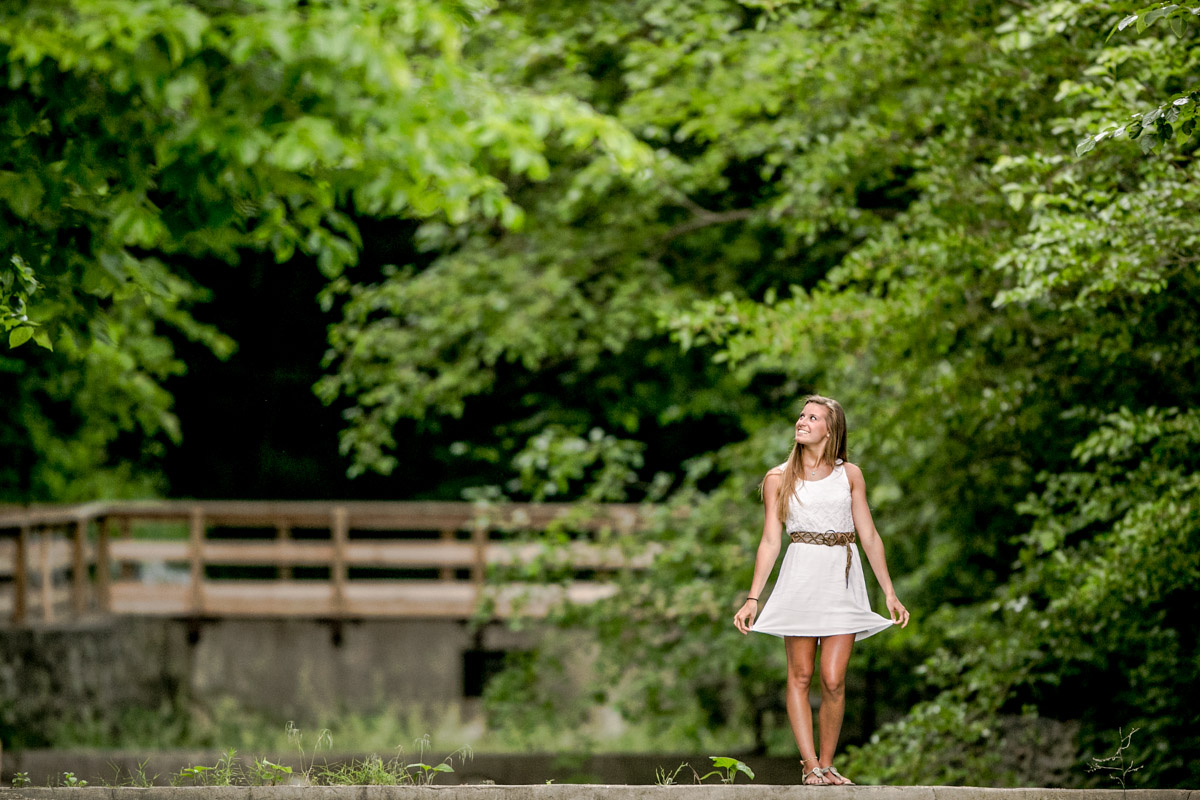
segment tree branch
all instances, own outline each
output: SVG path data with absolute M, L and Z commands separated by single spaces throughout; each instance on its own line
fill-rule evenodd
M 702 209 L 692 218 L 671 228 L 665 236 L 664 241 L 668 241 L 695 230 L 711 225 L 720 224 L 748 219 L 755 215 L 758 209 L 739 209 L 721 212 L 710 212 Z

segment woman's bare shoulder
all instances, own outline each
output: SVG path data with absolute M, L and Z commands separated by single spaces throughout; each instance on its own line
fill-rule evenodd
M 846 472 L 848 477 L 853 481 L 864 482 L 864 477 L 862 471 L 856 464 L 847 461 L 842 463 L 842 465 Z
M 764 475 L 764 482 L 773 478 L 781 478 L 784 474 L 786 463 L 772 468 Z

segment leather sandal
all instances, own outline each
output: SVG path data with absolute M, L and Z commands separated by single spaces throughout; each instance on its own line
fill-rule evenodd
M 805 785 L 819 786 L 828 785 L 824 778 L 824 770 L 819 766 L 819 762 L 815 759 L 802 759 L 802 766 L 804 761 L 811 760 L 818 763 L 818 767 L 802 772 L 802 784 Z M 816 775 L 817 781 L 809 783 L 809 777 Z
M 823 782 L 825 779 L 824 775 L 831 773 L 842 780 L 842 784 L 831 784 L 827 781 L 824 782 L 828 785 L 858 785 L 841 774 L 834 766 L 830 765 L 829 767 L 821 768 L 818 767 L 816 771 L 820 772 Z

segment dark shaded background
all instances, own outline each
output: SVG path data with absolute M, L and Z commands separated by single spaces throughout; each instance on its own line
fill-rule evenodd
M 756 397 L 740 397 L 735 407 L 660 424 L 658 413 L 675 398 L 714 383 L 718 371 L 702 351 L 683 353 L 668 338 L 637 343 L 585 374 L 570 364 L 532 374 L 515 365 L 499 364 L 500 379 L 489 396 L 468 400 L 463 417 L 401 423 L 396 432 L 398 466 L 390 476 L 367 473 L 350 480 L 345 474 L 350 462 L 337 451 L 343 405 L 324 406 L 311 389 L 321 376 L 327 326 L 341 318 L 338 308 L 322 313 L 316 297 L 328 281 L 313 263 L 299 257 L 284 265 L 263 254 L 252 254 L 236 267 L 214 262 L 197 266 L 194 278 L 213 293 L 210 301 L 193 309 L 196 318 L 217 327 L 237 342 L 237 352 L 222 362 L 206 348 L 178 337 L 177 356 L 187 364 L 187 374 L 165 381 L 183 430 L 183 444 L 169 448 L 163 464 L 170 497 L 220 499 L 462 499 L 463 488 L 503 483 L 513 475 L 508 461 L 545 423 L 558 422 L 584 431 L 595 424 L 646 443 L 644 474 L 647 480 L 659 471 L 678 474 L 681 462 L 746 436 L 737 412 L 747 402 L 771 405 L 779 388 L 770 381 L 759 381 Z M 359 264 L 349 274 L 358 284 L 380 280 L 384 264 L 400 264 L 426 268 L 432 258 L 411 248 L 414 222 L 358 219 L 364 245 Z M 451 454 L 450 445 L 463 440 L 477 446 L 472 452 L 491 451 L 494 460 Z M 637 431 L 614 430 L 613 419 L 638 419 Z

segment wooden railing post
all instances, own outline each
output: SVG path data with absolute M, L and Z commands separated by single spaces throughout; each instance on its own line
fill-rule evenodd
M 40 532 L 39 541 L 39 562 L 41 578 L 42 616 L 45 623 L 53 622 L 54 615 L 53 576 L 50 555 L 51 536 L 50 529 L 43 527 Z
M 121 539 L 127 541 L 132 539 L 132 519 L 128 516 L 119 517 L 120 535 Z M 121 562 L 120 578 L 125 581 L 133 580 L 136 576 L 136 571 L 134 565 L 128 562 Z
M 75 615 L 80 616 L 85 612 L 87 605 L 87 598 L 86 594 L 87 584 L 85 549 L 89 520 L 85 518 L 75 521 L 74 532 L 72 547 L 72 607 Z
M 455 578 L 453 567 L 443 566 L 439 570 L 439 579 L 443 581 L 449 581 Z M 443 543 L 450 543 L 454 541 L 456 537 L 456 532 L 452 529 L 443 529 L 440 533 L 440 538 Z
M 285 543 L 291 540 L 291 529 L 287 522 L 281 520 L 276 523 L 276 540 L 281 543 Z M 281 564 L 278 569 L 278 578 L 281 580 L 291 580 L 293 577 L 293 569 L 291 563 L 287 564 Z
M 14 601 L 12 619 L 13 625 L 23 625 L 26 619 L 28 598 L 27 596 L 29 583 L 28 572 L 29 526 L 25 525 L 20 525 L 16 542 L 14 582 Z
M 96 580 L 97 602 L 99 610 L 105 613 L 111 612 L 111 556 L 110 547 L 112 518 L 106 516 L 100 522 L 97 545 L 97 573 Z
M 345 590 L 347 578 L 346 549 L 349 532 L 349 516 L 348 509 L 343 506 L 337 506 L 332 510 L 331 531 L 333 550 L 333 561 L 330 568 L 333 612 L 335 617 L 340 617 L 344 616 L 346 608 Z
M 486 525 L 477 520 L 473 524 L 471 536 L 475 556 L 471 570 L 471 578 L 475 591 L 475 605 L 477 606 L 482 599 L 485 579 L 486 575 L 487 559 L 488 529 Z
M 195 505 L 190 512 L 189 552 L 191 591 L 191 610 L 194 616 L 202 615 L 204 608 L 203 582 L 205 573 L 203 559 L 203 553 L 205 534 L 205 522 L 203 508 Z

